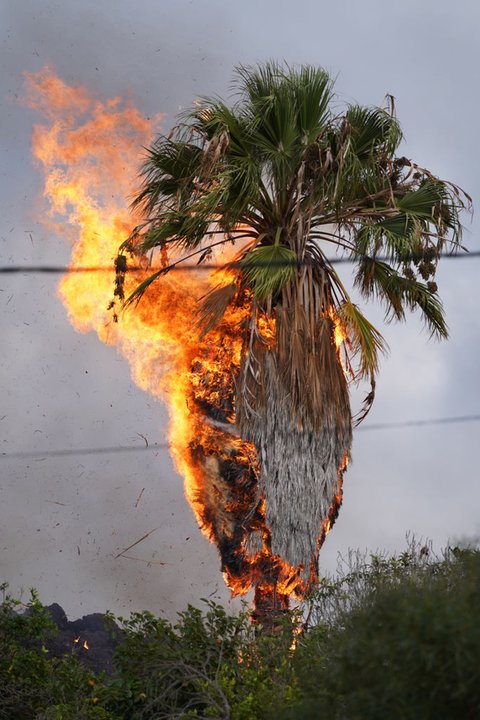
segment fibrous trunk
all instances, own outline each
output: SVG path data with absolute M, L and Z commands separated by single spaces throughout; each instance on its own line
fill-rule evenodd
M 313 297 L 310 306 L 306 308 L 304 287 L 297 288 L 274 309 L 275 338 L 268 340 L 258 331 L 244 359 L 237 396 L 237 425 L 243 438 L 253 443 L 257 450 L 260 470 L 260 486 L 265 496 L 267 525 L 271 533 L 271 550 L 294 567 L 302 565 L 306 576 L 317 556 L 319 539 L 326 522 L 332 519 L 332 510 L 341 497 L 341 476 L 350 452 L 352 434 L 350 409 L 347 384 L 335 343 L 331 305 L 318 292 L 315 299 L 315 289 L 306 299 Z
M 330 415 L 325 416 L 318 429 L 313 428 L 307 416 L 302 417 L 294 412 L 274 353 L 268 353 L 264 363 L 265 401 L 265 414 L 256 418 L 245 435 L 256 446 L 260 463 L 260 484 L 265 493 L 267 524 L 271 532 L 271 550 L 295 567 L 301 563 L 307 572 L 317 552 L 317 542 L 323 522 L 327 519 L 334 498 L 339 492 L 339 474 L 345 455 L 349 452 L 351 440 L 350 424 L 348 418 L 343 424 Z

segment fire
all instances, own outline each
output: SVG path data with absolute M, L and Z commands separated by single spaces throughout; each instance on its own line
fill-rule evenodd
M 86 650 L 89 650 L 90 648 L 88 641 L 85 639 L 82 644 L 81 647 Z M 81 636 L 79 635 L 73 639 L 73 642 L 78 645 L 80 642 Z
M 322 524 L 321 532 L 318 541 L 318 550 L 319 550 L 337 518 L 343 499 L 343 474 L 348 465 L 348 456 L 347 452 L 344 456 L 338 472 L 337 488 L 334 497 L 328 516 Z
M 204 534 L 219 547 L 225 581 L 234 594 L 244 594 L 254 586 L 257 609 L 287 609 L 290 595 L 301 597 L 309 584 L 317 578 L 313 562 L 308 581 L 301 580 L 302 567 L 294 568 L 270 551 L 270 536 L 265 519 L 265 502 L 258 492 L 258 465 L 254 446 L 235 435 L 234 376 L 241 362 L 243 322 L 249 313 L 249 298 L 227 311 L 221 325 L 203 337 L 193 320 L 198 299 L 219 284 L 229 283 L 228 272 L 172 272 L 153 284 L 135 309 L 122 312 L 118 305 L 110 312 L 114 280 L 113 262 L 121 243 L 129 237 L 133 227 L 142 220 L 128 211 L 126 199 L 134 195 L 140 158 L 139 149 L 149 145 L 162 116 L 149 121 L 134 107 L 116 98 L 103 102 L 92 97 L 84 88 L 67 86 L 48 67 L 39 73 L 26 75 L 28 105 L 42 112 L 46 121 L 33 129 L 33 153 L 45 172 L 45 196 L 50 205 L 49 222 L 74 242 L 70 267 L 113 268 L 108 271 L 66 274 L 57 289 L 77 332 L 95 331 L 103 342 L 114 345 L 128 359 L 137 385 L 168 403 L 170 415 L 169 444 L 177 469 L 185 480 L 185 493 Z M 338 491 L 328 519 L 320 530 L 319 547 L 336 517 L 341 500 L 341 475 L 347 459 L 339 472 Z M 127 296 L 152 270 L 126 272 L 124 292 Z M 260 330 L 267 343 L 274 340 L 274 319 L 263 318 Z M 345 340 L 340 325 L 334 319 L 336 344 Z

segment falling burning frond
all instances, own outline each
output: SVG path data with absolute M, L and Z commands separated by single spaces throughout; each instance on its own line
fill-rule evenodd
M 200 307 L 197 313 L 197 319 L 198 325 L 202 333 L 202 337 L 218 325 L 224 316 L 227 308 L 232 301 L 238 290 L 237 285 L 233 282 L 216 288 L 212 290 L 202 299 Z

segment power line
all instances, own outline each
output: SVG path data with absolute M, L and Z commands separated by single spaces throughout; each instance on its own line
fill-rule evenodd
M 359 426 L 355 431 L 361 431 L 389 429 L 408 427 L 420 427 L 430 425 L 436 425 L 462 423 L 480 421 L 480 414 L 475 415 L 461 416 L 454 417 L 436 418 L 421 420 L 409 420 L 400 422 L 368 424 Z
M 53 450 L 23 451 L 8 453 L 4 452 L 0 453 L 0 459 L 13 459 L 17 460 L 30 459 L 35 459 L 39 460 L 56 457 L 109 454 L 165 450 L 169 448 L 169 443 L 156 443 L 151 445 L 137 446 L 112 446 L 74 449 L 73 448 Z M 413 420 L 389 423 L 379 423 L 359 426 L 354 432 L 384 430 L 412 427 L 475 422 L 480 421 L 480 414 Z
M 105 272 L 112 273 L 116 270 L 113 266 L 99 266 L 69 267 L 53 265 L 28 265 L 22 266 L 16 265 L 0 266 L 0 274 L 54 274 L 77 273 L 88 273 Z M 194 271 L 232 268 L 237 267 L 243 267 L 240 262 L 222 264 L 210 263 L 196 264 L 180 262 L 167 270 L 170 271 Z M 391 260 L 388 256 L 359 256 L 355 258 L 343 257 L 326 259 L 329 264 L 346 264 L 364 260 L 387 262 Z M 315 261 L 304 261 L 294 262 L 249 263 L 249 267 L 261 267 L 284 266 L 292 265 L 298 267 L 315 264 Z M 438 256 L 447 259 L 471 259 L 480 257 L 480 251 L 474 251 L 461 254 L 452 254 L 446 253 Z M 159 269 L 135 266 L 127 267 L 126 272 L 144 272 L 148 270 L 156 271 Z M 402 258 L 402 262 L 421 259 L 420 255 L 413 255 Z
M 136 446 L 114 446 L 83 448 L 78 449 L 70 448 L 53 450 L 23 451 L 8 453 L 4 452 L 0 453 L 0 459 L 45 459 L 51 457 L 63 457 L 75 455 L 81 456 L 86 455 L 110 454 L 143 451 L 149 450 L 150 451 L 167 449 L 169 447 L 168 443 L 159 443 L 159 444 Z

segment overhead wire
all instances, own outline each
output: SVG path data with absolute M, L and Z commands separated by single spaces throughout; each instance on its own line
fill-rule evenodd
M 110 454 L 134 452 L 158 451 L 168 449 L 169 443 L 156 443 L 139 446 L 113 446 L 82 448 L 66 448 L 62 449 L 10 452 L 0 452 L 0 459 L 6 460 L 43 459 L 59 457 Z M 358 426 L 355 431 L 371 431 L 419 427 L 457 423 L 467 423 L 480 421 L 480 414 L 469 415 L 412 420 L 388 423 L 376 423 Z
M 86 266 L 82 267 L 51 265 L 8 265 L 0 266 L 0 274 L 50 274 L 104 272 L 115 272 L 114 264 L 110 266 Z M 165 268 L 165 272 L 180 271 L 190 271 L 209 270 L 242 267 L 241 261 L 221 264 L 217 263 L 184 263 L 180 260 L 174 266 Z M 328 264 L 344 264 L 353 263 L 359 260 L 368 260 L 386 262 L 390 261 L 389 256 L 374 256 L 360 255 L 355 258 L 346 257 L 326 258 Z M 299 267 L 314 264 L 313 261 L 304 260 L 292 262 L 249 263 L 249 267 L 266 267 L 292 265 Z M 480 257 L 480 251 L 472 251 L 461 254 L 442 253 L 439 257 L 447 259 L 471 259 Z M 155 268 L 150 268 L 142 266 L 126 266 L 126 272 L 144 272 Z M 401 261 L 421 260 L 421 256 L 416 254 L 403 257 Z

